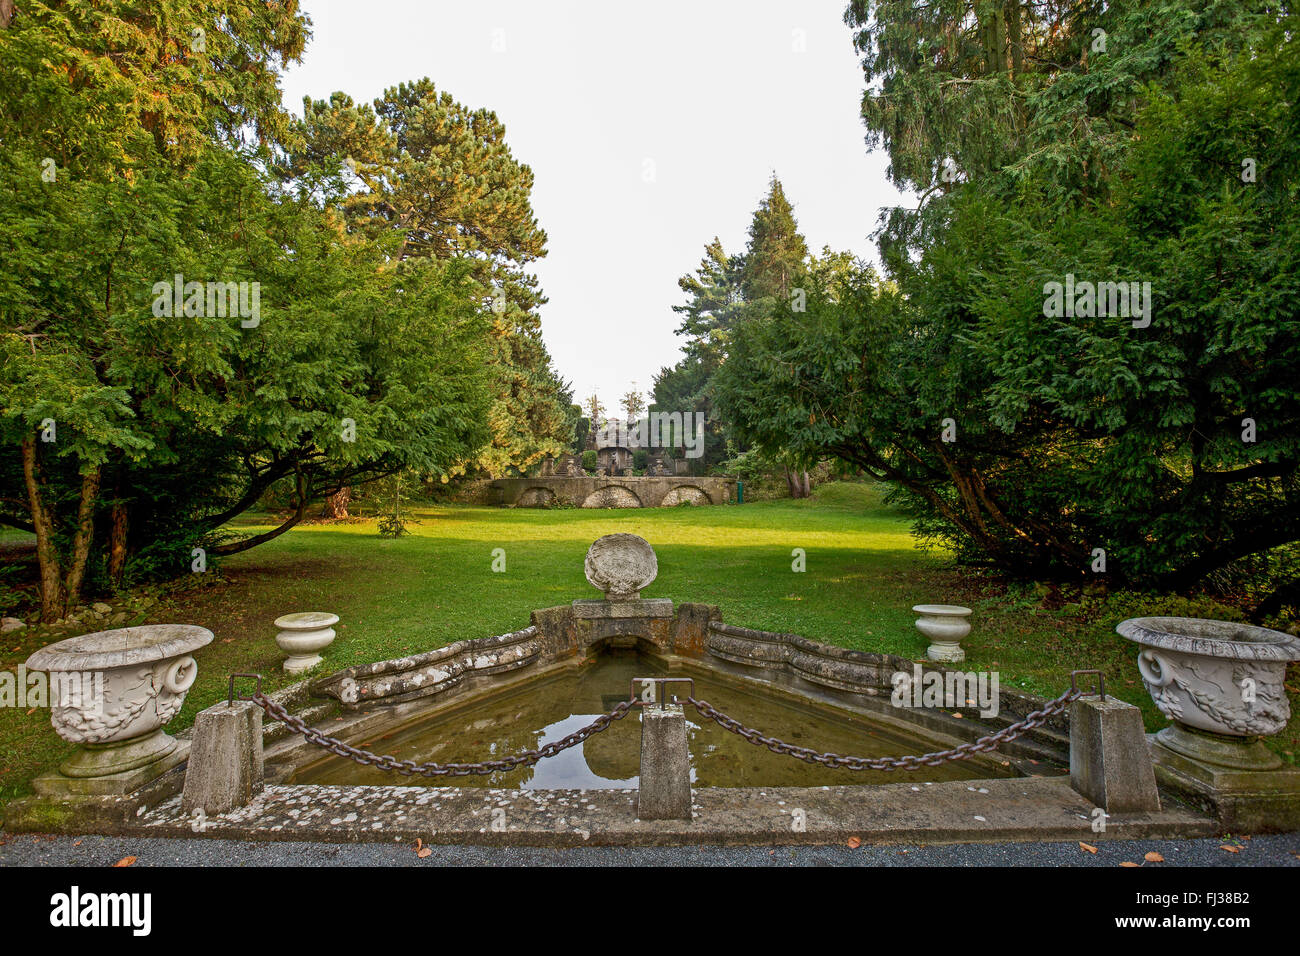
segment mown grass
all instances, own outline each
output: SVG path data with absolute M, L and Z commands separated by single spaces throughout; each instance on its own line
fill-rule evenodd
M 919 550 L 902 515 L 882 504 L 882 489 L 875 485 L 833 484 L 820 487 L 814 500 L 772 501 L 727 507 L 636 510 L 518 510 L 456 505 L 417 507 L 410 535 L 392 541 L 378 536 L 374 520 L 305 525 L 161 593 L 158 605 L 127 623 L 185 622 L 211 628 L 216 640 L 198 654 L 199 677 L 172 729 L 188 727 L 197 711 L 223 698 L 231 671 L 261 671 L 271 689 L 286 684 L 272 621 L 290 611 L 320 609 L 340 614 L 339 638 L 327 651 L 319 673 L 525 627 L 530 610 L 597 595 L 582 575 L 583 557 L 593 539 L 619 530 L 644 536 L 657 550 L 660 575 L 643 596 L 718 604 L 726 622 L 790 632 L 841 646 L 920 658 L 927 643 L 915 629 L 914 603 L 961 603 L 974 608 L 966 669 L 998 671 L 1003 684 L 1054 697 L 1075 668 L 1101 668 L 1113 693 L 1142 707 L 1150 730 L 1164 725 L 1137 676 L 1134 647 L 1113 633 L 1122 618 L 1151 612 L 1231 617 L 1237 612 L 1210 602 L 1118 595 L 1059 606 L 1053 595 L 959 572 L 943 554 Z M 48 725 L 48 712 L 0 709 L 0 800 L 27 792 L 27 780 L 69 750 Z M 0 667 L 13 668 L 53 635 L 30 630 L 0 640 Z M 1272 744 L 1294 762 L 1300 723 L 1296 718 Z M 271 526 L 267 516 L 245 516 L 238 529 L 252 532 Z M 504 549 L 506 571 L 493 572 L 493 551 Z M 793 571 L 795 548 L 806 554 L 806 571 Z

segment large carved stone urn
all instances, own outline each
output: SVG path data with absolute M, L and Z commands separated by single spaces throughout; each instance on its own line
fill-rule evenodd
M 1117 626 L 1117 633 L 1139 645 L 1138 666 L 1145 686 L 1160 710 L 1174 723 L 1157 734 L 1157 742 L 1178 755 L 1240 770 L 1268 770 L 1281 766 L 1281 760 L 1258 739 L 1282 730 L 1291 715 L 1284 682 L 1287 663 L 1300 659 L 1300 637 L 1256 626 L 1204 619 L 1169 617 L 1128 619 Z
M 177 741 L 164 732 L 162 727 L 176 715 L 196 677 L 198 668 L 191 652 L 212 642 L 213 634 L 205 628 L 190 625 L 166 624 L 124 628 L 91 633 L 63 640 L 36 651 L 26 662 L 28 669 L 51 674 L 51 724 L 61 737 L 80 746 L 76 754 L 60 765 L 60 772 L 70 778 L 94 778 L 132 771 L 163 760 L 177 748 Z

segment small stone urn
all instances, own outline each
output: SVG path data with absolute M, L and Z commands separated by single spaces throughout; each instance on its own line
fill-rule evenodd
M 917 605 L 911 609 L 920 616 L 916 622 L 916 628 L 932 642 L 925 653 L 930 661 L 955 663 L 965 661 L 965 652 L 960 646 L 960 641 L 970 633 L 971 627 L 967 619 L 972 612 L 969 608 L 952 605 Z
M 323 661 L 319 652 L 333 642 L 336 635 L 332 627 L 340 621 L 338 615 L 324 612 L 309 611 L 289 614 L 277 618 L 274 623 L 279 630 L 276 636 L 276 642 L 280 649 L 289 655 L 283 666 L 287 673 L 299 673 L 310 669 Z
M 1279 732 L 1289 721 L 1290 709 L 1284 683 L 1287 664 L 1300 659 L 1300 638 L 1261 627 L 1214 620 L 1171 617 L 1151 617 L 1125 620 L 1115 628 L 1120 635 L 1139 644 L 1138 666 L 1145 685 L 1159 710 L 1174 722 L 1156 735 L 1157 743 L 1175 753 L 1196 760 L 1239 770 L 1271 770 L 1280 767 L 1283 761 L 1263 744 L 1261 737 Z
M 198 671 L 192 652 L 212 642 L 213 634 L 202 626 L 167 624 L 132 627 L 91 633 L 56 642 L 33 653 L 26 662 L 28 669 L 50 673 L 51 724 L 61 737 L 80 746 L 78 752 L 58 768 L 64 776 L 76 778 L 104 777 L 136 770 L 158 762 L 160 766 L 179 744 L 161 729 L 179 711 Z

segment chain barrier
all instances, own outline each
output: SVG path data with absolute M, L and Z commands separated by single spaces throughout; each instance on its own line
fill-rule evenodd
M 409 760 L 400 760 L 391 755 L 377 755 L 369 751 L 351 746 L 310 727 L 300 718 L 293 716 L 282 706 L 259 692 L 248 698 L 257 705 L 270 717 L 283 723 L 292 731 L 334 754 L 386 771 L 393 771 L 406 776 L 419 775 L 430 777 L 484 775 L 531 765 L 574 746 L 626 716 L 636 702 L 631 700 L 621 702 L 612 710 L 571 734 L 538 749 L 525 751 L 513 756 L 474 763 L 419 763 Z
M 418 763 L 353 747 L 314 729 L 260 692 L 260 676 L 239 674 L 231 676 L 230 699 L 234 701 L 234 677 L 258 677 L 258 689 L 250 698 L 238 698 L 253 701 L 268 715 L 317 746 L 358 763 L 408 776 L 419 775 L 428 777 L 483 775 L 527 766 L 571 748 L 626 716 L 635 705 L 668 699 L 662 685 L 671 682 L 689 682 L 689 678 L 633 678 L 633 687 L 639 681 L 654 681 L 660 689 L 653 699 L 628 699 L 570 735 L 539 748 L 503 758 L 473 763 Z M 755 745 L 811 763 L 852 770 L 907 771 L 973 757 L 1019 737 L 1064 711 L 1069 704 L 1090 692 L 1078 688 L 1076 679 L 1083 674 L 1097 674 L 1099 695 L 1105 700 L 1105 692 L 1099 671 L 1077 671 L 1071 674 L 1071 688 L 1020 720 L 996 732 L 948 750 L 918 755 L 870 758 L 819 752 L 771 737 L 745 725 L 692 695 L 685 698 L 701 715 Z
M 758 746 L 763 746 L 775 753 L 788 755 L 807 762 L 852 770 L 916 770 L 923 766 L 937 766 L 945 762 L 968 759 L 977 754 L 993 750 L 1000 744 L 1012 740 L 1041 725 L 1053 716 L 1061 712 L 1075 699 L 1084 696 L 1084 692 L 1073 687 L 1038 710 L 997 732 L 948 750 L 919 755 L 869 758 L 818 752 L 766 736 L 719 711 L 707 702 L 693 697 L 686 698 L 702 716 L 712 720 L 725 729 Z

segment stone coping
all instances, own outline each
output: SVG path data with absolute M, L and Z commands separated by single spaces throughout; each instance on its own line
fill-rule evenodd
M 888 698 L 892 691 L 891 675 L 900 671 L 911 674 L 918 664 L 926 673 L 966 672 L 958 665 L 946 667 L 927 660 L 835 647 L 793 634 L 755 630 L 711 620 L 706 655 L 741 669 L 788 675 L 806 684 L 860 698 Z M 1048 699 L 1008 686 L 999 686 L 999 716 L 987 720 L 979 716 L 978 709 L 967 706 L 934 710 L 904 708 L 906 720 L 917 725 L 963 736 L 978 732 L 979 726 L 997 728 L 1016 721 L 1041 708 Z M 1043 725 L 1004 746 L 1007 752 L 1015 752 L 1037 741 L 1041 756 L 1063 761 L 1069 719 L 1062 713 L 1050 717 Z M 962 717 L 954 722 L 949 711 L 961 712 Z
M 421 654 L 350 667 L 313 681 L 310 686 L 312 695 L 335 698 L 350 706 L 360 706 L 371 702 L 390 704 L 439 693 L 457 685 L 472 673 L 493 674 L 518 669 L 532 663 L 540 654 L 536 626 L 531 626 L 505 634 L 456 642 Z
M 393 842 L 517 846 L 752 844 L 837 844 L 854 835 L 865 842 L 938 843 L 1159 838 L 1212 835 L 1220 829 L 1212 818 L 1184 808 L 1109 816 L 1105 832 L 1092 832 L 1094 805 L 1059 778 L 1018 778 L 1001 780 L 808 788 L 702 788 L 692 792 L 692 820 L 647 821 L 636 818 L 636 790 L 525 790 L 448 787 L 269 785 L 245 807 L 207 818 L 198 834 L 176 795 L 113 830 L 134 835 L 346 842 Z M 802 830 L 794 824 L 800 810 Z
M 577 599 L 572 604 L 574 618 L 581 620 L 625 619 L 638 618 L 672 618 L 674 614 L 674 605 L 670 598 L 638 598 L 626 600 L 616 601 L 593 599 Z
M 1123 621 L 1115 629 L 1120 635 L 1142 645 L 1179 652 L 1197 654 L 1232 660 L 1250 660 L 1290 662 L 1300 660 L 1300 639 L 1289 634 L 1253 625 L 1185 617 L 1143 617 Z
M 65 639 L 37 650 L 26 661 L 27 668 L 37 671 L 64 672 L 100 670 L 159 661 L 189 653 L 210 643 L 213 639 L 212 632 L 203 627 L 181 624 L 154 624 L 95 632 Z

